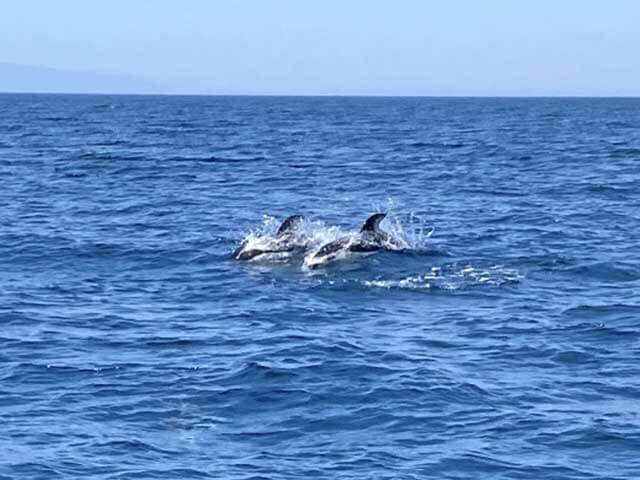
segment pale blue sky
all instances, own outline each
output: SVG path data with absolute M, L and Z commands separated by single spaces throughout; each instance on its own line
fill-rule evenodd
M 41 65 L 63 69 L 135 76 L 160 84 L 166 93 L 264 94 L 494 95 L 640 95 L 640 2 L 633 0 L 543 0 L 529 1 L 507 0 L 448 1 L 408 0 L 317 0 L 113 0 L 105 1 L 69 0 L 24 0 L 3 2 L 0 18 L 0 62 Z

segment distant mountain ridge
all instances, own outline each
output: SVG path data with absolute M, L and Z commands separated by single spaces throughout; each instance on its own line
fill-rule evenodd
M 123 94 L 146 93 L 162 93 L 162 87 L 150 81 L 130 76 L 107 74 L 92 72 L 79 72 L 34 65 L 28 65 L 0 62 L 0 92 L 9 93 L 106 93 Z

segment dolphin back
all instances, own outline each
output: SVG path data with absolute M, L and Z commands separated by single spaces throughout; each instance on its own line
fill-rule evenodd
M 350 240 L 349 237 L 343 237 L 336 240 L 326 244 L 319 249 L 313 256 L 316 258 L 320 258 L 334 253 L 344 248 L 348 245 Z

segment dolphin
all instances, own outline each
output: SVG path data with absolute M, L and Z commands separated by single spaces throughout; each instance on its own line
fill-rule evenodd
M 304 264 L 311 269 L 317 268 L 340 258 L 348 257 L 348 253 L 364 254 L 365 255 L 374 253 L 380 250 L 400 250 L 405 247 L 405 244 L 380 228 L 379 224 L 386 217 L 386 213 L 377 213 L 370 216 L 365 222 L 361 228 L 359 236 L 355 237 L 351 236 L 345 236 L 324 245 L 316 251 L 312 253 L 305 258 Z
M 260 238 L 258 242 L 249 241 L 245 239 L 233 253 L 233 259 L 241 261 L 247 261 L 259 259 L 286 257 L 298 251 L 305 250 L 308 244 L 308 240 L 299 230 L 300 225 L 304 218 L 302 215 L 292 215 L 285 219 L 279 227 L 274 236 L 266 239 Z

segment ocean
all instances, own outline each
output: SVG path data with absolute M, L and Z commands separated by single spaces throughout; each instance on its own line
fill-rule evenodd
M 470 98 L 142 96 L 4 94 L 0 100 L 0 479 L 7 479 L 521 479 L 638 479 L 640 466 L 640 98 Z M 342 235 L 355 235 L 366 218 L 379 211 L 387 214 L 380 227 L 403 241 L 407 248 L 342 259 L 312 270 L 304 267 L 304 254 L 241 263 L 231 256 L 245 238 L 268 238 L 288 215 L 301 214 L 315 248 Z

